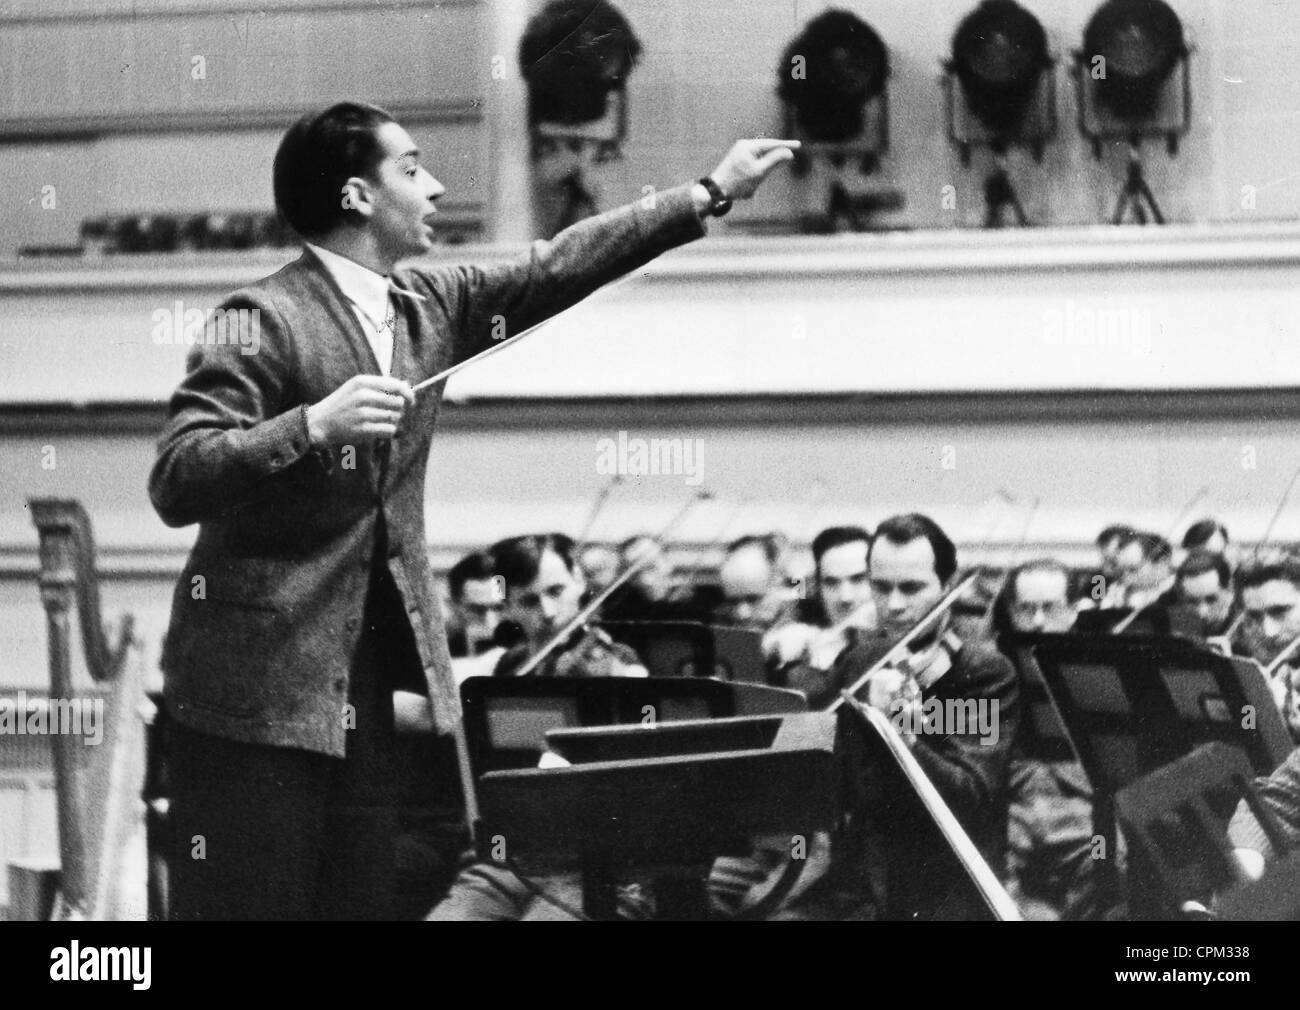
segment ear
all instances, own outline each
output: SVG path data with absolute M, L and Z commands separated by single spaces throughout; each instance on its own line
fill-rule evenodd
M 371 185 L 368 181 L 361 177 L 354 176 L 348 178 L 341 188 L 341 205 L 344 210 L 353 211 L 368 219 L 373 214 L 373 195 Z

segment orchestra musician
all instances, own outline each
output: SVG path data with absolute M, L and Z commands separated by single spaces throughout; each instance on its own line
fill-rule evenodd
M 867 703 L 890 715 L 925 773 L 995 873 L 1003 867 L 1007 831 L 1006 769 L 1020 717 L 1018 680 L 1010 661 L 984 642 L 963 642 L 949 630 L 946 612 L 935 620 L 930 614 L 955 585 L 957 549 L 945 532 L 928 516 L 907 513 L 886 519 L 876 530 L 868 551 L 869 580 L 881 632 L 850 649 L 851 671 L 870 676 L 861 689 Z M 960 916 L 970 911 L 950 903 L 954 885 L 913 842 L 920 828 L 902 806 L 883 795 L 838 839 L 835 851 L 814 844 L 802 875 L 774 916 L 778 918 L 850 919 Z M 769 878 L 774 864 L 771 839 L 747 861 L 731 858 L 717 862 L 711 887 L 715 895 L 750 880 Z M 984 735 L 970 722 L 957 726 L 921 713 L 952 711 L 958 704 L 990 713 L 996 730 Z M 933 627 L 894 661 L 891 646 L 929 618 Z M 742 907 L 747 899 L 732 899 L 729 907 Z
M 1042 760 L 1024 755 L 1018 741 L 1010 762 L 1007 889 L 1028 920 L 1075 920 L 1100 918 L 1107 913 L 1104 892 L 1095 874 L 1092 787 L 1082 767 L 1077 760 Z M 1070 573 L 1066 566 L 1048 557 L 1022 563 L 1009 573 L 1000 607 L 1007 625 L 1000 644 L 1014 662 L 1012 647 L 1017 634 L 1069 632 L 1076 615 L 1069 595 Z
M 447 635 L 450 654 L 453 659 L 476 655 L 491 647 L 504 603 L 504 596 L 494 574 L 492 559 L 487 553 L 475 550 L 461 559 L 449 571 L 447 577 L 450 605 L 447 623 Z
M 1106 590 L 1099 609 L 1129 608 L 1139 610 L 1157 601 L 1173 587 L 1172 547 L 1166 538 L 1157 534 L 1139 531 L 1130 531 L 1122 535 L 1114 563 L 1114 578 L 1106 582 Z
M 562 533 L 514 537 L 498 542 L 489 549 L 494 574 L 504 582 L 506 599 L 502 628 L 513 629 L 517 642 L 509 647 L 499 646 L 466 663 L 458 664 L 457 678 L 475 675 L 513 676 L 527 669 L 530 675 L 589 677 L 612 676 L 648 676 L 634 651 L 626 644 L 614 641 L 593 624 L 580 623 L 585 584 L 575 558 L 573 540 Z M 461 868 L 447 893 L 427 916 L 430 921 L 463 920 L 490 921 L 539 920 L 573 917 L 562 909 L 540 899 L 508 869 L 479 859 L 472 850 L 464 855 Z M 574 908 L 581 905 L 583 887 L 573 867 L 545 866 L 528 868 L 544 891 Z M 545 648 L 554 647 L 539 666 L 528 662 Z
M 1224 636 L 1236 624 L 1237 612 L 1235 607 L 1230 563 L 1223 554 L 1204 549 L 1192 549 L 1176 569 L 1174 587 L 1159 601 L 1164 604 L 1185 606 L 1193 610 L 1200 622 L 1202 635 L 1208 639 Z
M 871 537 L 865 529 L 854 525 L 824 529 L 812 541 L 814 568 L 811 593 L 797 603 L 794 620 L 772 629 L 764 638 L 764 651 L 769 663 L 769 683 L 799 690 L 808 697 L 811 708 L 821 708 L 852 682 L 849 670 L 839 661 L 850 653 L 861 637 L 875 628 L 875 613 L 869 581 L 867 558 Z
M 789 581 L 784 538 L 770 534 L 742 536 L 728 545 L 719 572 L 722 600 L 715 610 L 714 619 L 718 623 L 766 632 L 792 615 L 797 598 Z
M 343 102 L 302 118 L 287 131 L 274 158 L 273 186 L 277 208 L 307 247 L 295 262 L 227 298 L 221 310 L 248 310 L 259 323 L 257 354 L 238 342 L 207 336 L 189 352 L 186 376 L 173 397 L 148 486 L 155 509 L 169 527 L 199 524 L 198 538 L 176 588 L 162 656 L 166 707 L 174 725 L 171 820 L 179 846 L 170 872 L 170 914 L 183 919 L 384 918 L 393 907 L 393 691 L 421 698 L 427 721 L 449 734 L 458 720 L 456 689 L 427 549 L 424 523 L 426 466 L 442 385 L 417 394 L 416 385 L 495 347 L 502 332 L 516 336 L 667 250 L 704 236 L 704 217 L 725 213 L 732 199 L 749 198 L 774 167 L 793 158 L 794 141 L 738 141 L 710 176 L 575 224 L 511 264 L 397 269 L 397 263 L 430 251 L 442 184 L 430 174 L 409 134 L 383 109 Z
M 513 637 L 507 644 L 498 644 L 471 663 L 458 665 L 458 679 L 473 675 L 514 676 L 536 652 L 570 625 L 578 614 L 587 588 L 575 559 L 573 539 L 559 533 L 510 537 L 489 548 L 493 572 L 505 591 L 502 638 Z M 573 630 L 533 673 L 542 676 L 648 676 L 635 652 L 625 644 L 613 642 L 592 624 Z
M 1239 579 L 1243 614 L 1240 639 L 1247 653 L 1265 668 L 1275 667 L 1269 675 L 1269 685 L 1293 740 L 1300 745 L 1300 656 L 1294 655 L 1278 663 L 1280 655 L 1300 637 L 1300 566 L 1288 562 L 1254 567 L 1244 572 Z
M 673 582 L 673 570 L 662 546 L 656 538 L 646 534 L 638 534 L 625 540 L 619 547 L 619 563 L 626 568 L 641 563 L 628 583 L 611 597 L 602 608 L 603 619 L 613 622 L 653 622 L 676 621 L 708 622 L 718 601 L 706 588 Z

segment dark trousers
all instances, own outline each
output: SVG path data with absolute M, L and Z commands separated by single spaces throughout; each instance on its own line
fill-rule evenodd
M 169 764 L 171 847 L 169 874 L 169 915 L 179 920 L 373 920 L 394 918 L 398 900 L 394 860 L 403 787 L 393 724 L 393 688 L 422 689 L 421 666 L 401 601 L 377 549 L 360 641 L 351 667 L 349 701 L 355 707 L 344 760 L 304 751 L 230 741 L 172 724 Z

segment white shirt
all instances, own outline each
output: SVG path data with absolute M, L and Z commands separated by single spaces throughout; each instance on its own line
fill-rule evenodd
M 320 259 L 350 305 L 364 332 L 384 376 L 390 375 L 394 344 L 393 320 L 389 278 L 331 251 L 307 242 L 307 247 Z

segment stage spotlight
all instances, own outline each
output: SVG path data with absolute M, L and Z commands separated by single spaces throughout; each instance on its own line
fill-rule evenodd
M 1177 66 L 1188 54 L 1181 22 L 1175 12 L 1161 0 L 1109 0 L 1096 12 L 1085 30 L 1083 51 L 1094 74 L 1096 99 L 1121 119 L 1133 121 L 1149 118 L 1155 111 L 1165 84 Z
M 626 82 L 642 48 L 626 18 L 606 0 L 553 0 L 529 22 L 519 48 L 520 68 L 529 90 L 529 118 L 535 158 L 566 145 L 575 152 L 594 144 L 599 161 L 619 158 L 627 124 Z
M 1040 162 L 1045 145 L 1057 132 L 1054 65 L 1045 30 L 1035 16 L 1012 0 L 986 0 L 962 20 L 953 36 L 951 57 L 943 66 L 949 138 L 957 146 L 963 165 L 969 165 L 973 148 L 988 147 L 997 163 L 985 183 L 986 227 L 1001 227 L 1009 212 L 1015 224 L 1029 224 L 1003 161 L 1012 147 L 1027 147 Z
M 883 104 L 889 70 L 888 50 L 878 34 L 857 16 L 846 11 L 830 10 L 811 20 L 787 48 L 778 69 L 778 94 L 786 106 L 788 134 L 805 142 L 805 154 L 844 158 L 850 154 L 878 156 L 888 145 L 887 121 Z M 875 160 L 863 167 L 866 172 L 875 168 Z M 807 169 L 806 159 L 800 167 Z
M 812 231 L 869 230 L 874 214 L 899 208 L 903 195 L 895 190 L 863 190 L 860 178 L 876 172 L 889 146 L 888 98 L 889 50 L 876 31 L 854 14 L 843 10 L 828 10 L 809 21 L 787 47 L 777 68 L 777 93 L 784 106 L 783 134 L 803 142 L 792 166 L 795 177 L 807 176 L 818 162 L 830 167 L 825 209 L 803 219 L 803 229 Z
M 988 130 L 1014 140 L 1027 117 L 1044 73 L 1052 67 L 1045 31 L 1036 17 L 1012 0 L 987 0 L 961 22 L 954 37 L 950 67 L 960 83 L 963 96 L 970 110 Z
M 1164 138 L 1169 155 L 1176 154 L 1180 137 L 1190 128 L 1190 52 L 1179 17 L 1163 0 L 1109 0 L 1096 11 L 1085 29 L 1082 49 L 1074 54 L 1080 94 L 1079 129 L 1092 143 L 1094 157 L 1101 158 L 1103 141 L 1124 141 L 1130 146 L 1126 177 L 1112 223 L 1122 223 L 1129 214 L 1138 223 L 1165 221 L 1143 174 L 1140 149 L 1143 138 Z

